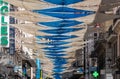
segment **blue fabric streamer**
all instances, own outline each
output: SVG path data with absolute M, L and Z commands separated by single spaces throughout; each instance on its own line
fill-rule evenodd
M 54 8 L 39 10 L 34 10 L 32 11 L 37 13 L 46 15 L 59 18 L 64 19 L 68 19 L 82 17 L 86 16 L 96 13 L 94 11 L 82 10 L 72 8 L 64 7 L 56 7 L 58 8 Z
M 35 36 L 40 39 L 43 38 L 51 40 L 65 40 L 70 39 L 78 37 L 74 35 L 67 36 L 69 35 L 54 35 L 52 36 Z
M 47 22 L 39 22 L 38 24 L 44 25 L 49 27 L 60 28 L 66 28 L 80 24 L 84 23 L 83 22 L 79 22 L 74 20 L 62 20 L 60 21 Z
M 59 29 L 52 29 L 48 30 L 50 29 L 46 30 L 39 30 L 39 31 L 51 34 L 63 34 L 76 31 L 82 30 L 84 28 L 63 28 L 65 29 L 61 28 Z

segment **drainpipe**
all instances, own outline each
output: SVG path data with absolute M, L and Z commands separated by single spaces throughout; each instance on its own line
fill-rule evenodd
M 120 56 L 120 52 L 119 54 L 120 49 L 119 46 L 120 48 L 119 43 L 120 45 L 120 37 L 119 36 L 120 34 L 118 34 L 117 37 L 118 37 L 117 40 L 117 56 Z

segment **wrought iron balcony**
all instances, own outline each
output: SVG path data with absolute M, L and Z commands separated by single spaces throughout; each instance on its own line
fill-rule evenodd
M 107 37 L 107 41 L 110 42 L 114 40 L 115 38 L 116 40 L 117 35 L 116 34 L 113 30 L 113 26 L 111 25 L 108 31 Z
M 116 65 L 119 70 L 120 70 L 120 56 L 118 56 L 116 60 Z

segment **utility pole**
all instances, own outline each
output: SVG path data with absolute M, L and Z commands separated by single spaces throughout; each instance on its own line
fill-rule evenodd
M 85 79 L 88 79 L 88 69 L 89 67 L 87 65 L 88 60 L 87 62 L 88 58 L 87 53 L 88 49 L 87 44 L 83 44 L 85 45 L 84 50 L 84 75 Z M 84 41 L 86 41 L 85 39 Z
M 85 62 L 86 64 L 86 58 L 85 60 L 86 54 L 85 56 L 86 52 L 85 50 L 86 48 L 84 46 L 84 76 L 86 79 L 86 66 Z
M 86 43 L 88 35 L 86 32 L 84 39 L 85 44 L 84 45 L 84 75 L 85 79 L 88 79 L 88 73 L 87 75 L 88 71 L 87 62 L 88 59 L 87 58 L 88 46 L 87 45 L 89 44 Z M 86 24 L 87 30 L 88 32 L 88 28 Z

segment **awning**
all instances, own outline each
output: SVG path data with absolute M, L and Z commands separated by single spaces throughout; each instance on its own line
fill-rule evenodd
M 52 37 L 52 36 L 48 36 L 48 39 L 47 36 L 45 37 L 44 36 L 38 36 L 37 38 L 39 39 L 36 42 L 41 44 L 41 42 L 44 42 L 45 43 L 45 42 L 52 42 L 52 41 L 54 42 L 54 41 L 63 41 L 63 42 L 79 42 L 79 41 L 82 41 L 84 37 L 84 35 L 81 34 L 81 36 L 77 36 L 76 38 L 72 38 L 72 35 L 69 35 L 69 37 L 66 37 L 65 38 L 63 37 L 63 38 L 62 37 L 61 38 L 56 36 L 56 37 L 54 36 Z M 42 40 L 42 39 L 45 39 L 45 40 Z M 66 39 L 65 41 L 64 39 Z M 71 38 L 70 37 L 71 36 Z M 64 41 L 63 40 L 64 40 Z
M 34 43 L 36 39 L 35 38 L 34 36 L 30 37 L 27 37 L 21 38 L 21 42 L 22 41 L 26 43 Z M 28 40 L 29 40 L 29 41 L 28 42 Z
M 85 47 L 86 46 L 76 46 L 66 49 L 65 50 L 66 52 L 73 52 L 79 49 L 81 49 Z M 68 54 L 67 56 L 69 56 L 69 53 Z
M 68 42 L 76 42 L 84 39 L 84 35 L 82 36 L 81 34 L 81 37 L 70 39 L 64 41 Z
M 99 3 L 101 2 L 101 4 L 100 5 L 99 11 L 104 11 L 120 5 L 120 1 L 119 0 L 114 0 L 114 1 L 113 0 L 102 0 L 102 3 L 101 0 L 93 0 L 93 1 L 89 1 L 87 0 L 88 1 L 80 2 L 80 3 L 76 3 L 76 4 L 69 5 L 72 7 L 73 6 L 73 7 L 76 6 L 76 8 L 79 8 L 77 7 L 78 5 L 81 5 L 81 8 L 82 6 L 85 6 L 85 5 L 92 6 L 96 3 L 96 6 L 93 7 L 96 7 L 95 10 L 97 10 L 97 7 L 99 7 L 98 5 L 99 5 Z M 29 3 L 35 3 L 31 5 L 34 5 L 35 4 L 35 5 L 38 5 L 36 4 L 37 2 L 38 4 L 43 4 L 44 6 L 39 5 L 39 7 L 41 6 L 42 7 L 45 7 L 46 6 L 46 7 L 49 7 L 50 5 L 49 3 L 46 3 L 41 1 L 41 2 L 40 1 L 18 1 L 18 0 L 11 1 L 11 0 L 4 0 L 14 5 L 16 5 L 16 6 L 23 7 L 23 4 L 22 3 L 26 4 L 24 6 L 26 5 L 30 7 L 33 7 L 33 6 L 30 6 L 28 5 Z M 86 20 L 82 20 L 85 21 L 87 24 L 92 23 L 90 21 L 86 19 Z M 106 20 L 109 20 L 110 18 L 109 19 L 103 19 L 103 22 L 104 22 L 104 20 L 106 21 Z M 33 22 L 37 20 L 32 20 Z M 42 8 L 39 8 L 39 9 L 42 9 Z M 49 6 L 47 6 L 49 4 Z M 50 4 L 53 5 L 53 4 Z M 91 8 L 89 9 L 90 10 Z M 80 20 L 80 19 L 77 19 Z M 95 2 L 95 1 L 97 1 Z M 100 22 L 98 21 L 98 22 Z M 91 3 L 91 4 L 90 4 Z M 37 7 L 38 7 L 38 6 Z M 87 7 L 86 7 L 87 8 Z M 28 20 L 28 19 L 27 19 Z
M 57 20 L 59 20 L 57 18 L 53 18 L 48 16 L 43 15 L 32 12 L 25 10 L 21 11 L 17 11 L 8 13 L 11 14 L 9 15 L 18 19 L 28 21 L 37 23 L 35 22 L 43 22 L 50 21 L 54 20 L 52 21 Z
M 86 23 L 84 24 L 88 24 L 92 23 L 96 15 L 97 14 L 91 14 L 93 15 L 84 16 L 86 17 L 75 18 L 74 20 L 80 21 Z
M 46 27 L 37 25 L 33 23 L 27 23 L 23 24 L 9 24 L 12 26 L 18 28 L 23 28 L 36 30 L 41 30 L 39 29 L 44 30 L 46 29 Z M 49 27 L 48 28 L 49 30 Z
M 119 18 L 120 16 L 118 15 L 111 15 L 113 14 L 109 15 L 111 14 L 98 13 L 97 13 L 95 18 L 92 24 L 102 23 L 103 22 L 117 18 Z
M 28 33 L 35 36 L 36 34 L 36 36 L 41 35 L 50 35 L 48 34 L 43 32 L 39 32 L 37 28 L 32 29 L 31 27 L 30 29 L 26 27 L 21 28 L 23 27 L 16 27 L 20 25 L 14 25 L 16 26 L 12 26 L 15 27 L 22 31 L 26 33 Z
M 13 5 L 18 7 L 25 8 L 27 10 L 32 10 L 43 9 L 49 7 L 51 7 L 53 5 L 42 1 L 35 0 L 27 1 L 23 0 L 25 1 L 17 0 L 3 0 Z M 31 7 L 31 5 L 32 5 L 32 6 Z
M 76 41 L 78 42 L 72 42 L 68 44 L 64 45 L 65 46 L 78 46 L 86 44 L 87 42 L 82 41 L 80 42 Z
M 101 4 L 105 4 L 116 3 L 120 2 L 120 0 L 102 0 Z
M 110 9 L 114 8 L 118 6 L 120 6 L 120 2 L 116 3 L 111 4 L 113 3 L 102 5 L 100 5 L 99 12 L 106 11 Z
M 102 1 L 97 12 L 94 20 L 92 24 L 89 25 L 91 25 L 98 24 L 96 23 L 101 23 L 106 21 L 111 20 L 115 18 L 119 18 L 120 16 L 119 15 L 109 14 L 105 14 L 105 11 L 109 10 L 118 6 L 120 6 L 120 0 L 102 0 Z
M 70 33 L 72 35 L 80 36 L 84 36 L 86 32 L 87 29 L 84 29 L 82 30 Z
M 46 46 L 36 44 L 30 43 L 32 44 L 28 43 L 23 43 L 23 45 L 29 48 L 34 49 L 39 49 L 44 47 Z
M 70 7 L 78 9 L 86 10 L 97 11 L 101 2 L 101 0 L 85 0 L 85 1 L 74 4 L 68 5 Z
M 10 24 L 10 25 L 23 31 L 28 33 L 32 34 L 36 35 L 34 34 L 42 36 L 49 35 L 51 34 L 40 32 L 37 31 L 40 30 L 50 29 L 52 28 L 48 27 L 36 25 L 32 23 L 28 23 L 26 24 Z M 73 28 L 83 28 L 85 28 L 81 30 L 74 32 L 69 33 L 72 35 L 80 36 L 84 35 L 85 31 L 86 33 L 87 27 L 84 26 L 84 27 L 82 25 L 80 26 L 76 26 Z M 66 33 L 65 35 L 67 35 Z

